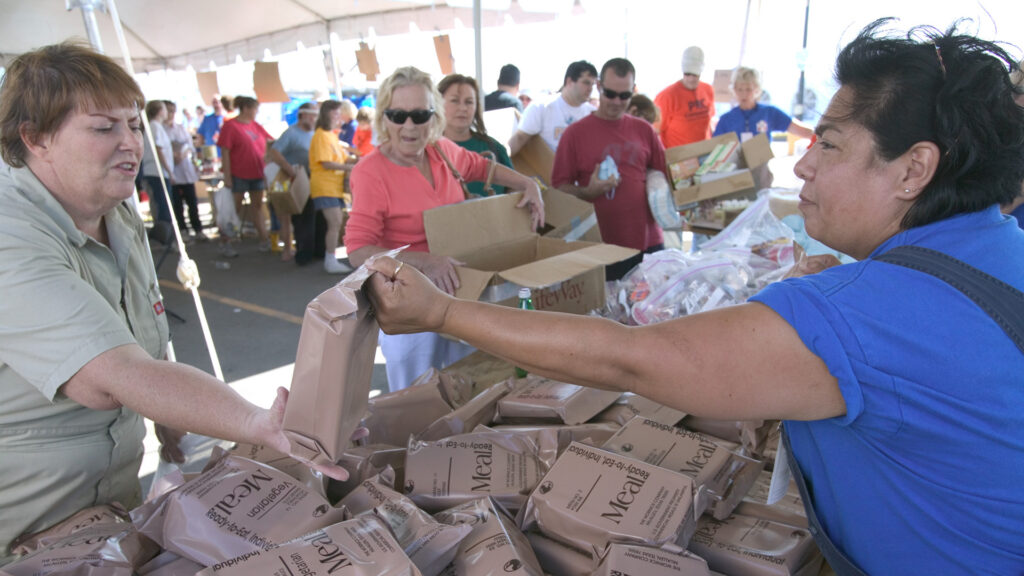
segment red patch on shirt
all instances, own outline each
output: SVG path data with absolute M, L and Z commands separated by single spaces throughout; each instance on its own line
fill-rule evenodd
M 164 313 L 164 306 L 161 301 L 157 301 L 153 306 L 154 312 L 158 315 L 160 315 Z

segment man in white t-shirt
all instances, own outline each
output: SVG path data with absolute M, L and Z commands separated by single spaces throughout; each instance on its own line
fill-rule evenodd
M 558 94 L 546 101 L 534 101 L 527 107 L 515 133 L 509 141 L 510 156 L 514 156 L 532 135 L 539 134 L 554 152 L 557 148 L 558 142 L 562 134 L 571 123 L 587 116 L 595 109 L 589 100 L 598 75 L 595 65 L 585 61 L 579 61 L 571 63 L 566 71 L 562 88 Z

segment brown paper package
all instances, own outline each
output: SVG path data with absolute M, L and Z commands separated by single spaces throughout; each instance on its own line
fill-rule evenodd
M 106 576 L 133 576 L 136 567 L 143 565 L 159 552 L 158 545 L 142 534 L 130 523 L 117 522 L 92 525 L 52 541 L 31 554 L 1 568 L 0 573 L 4 576 L 41 576 L 63 574 L 102 574 Z
M 653 420 L 662 424 L 675 425 L 686 416 L 686 413 L 663 405 L 633 393 L 624 393 L 614 404 L 596 416 L 592 422 L 613 422 L 621 426 L 634 417 L 641 416 Z
M 146 503 L 131 512 L 132 521 L 138 529 L 166 549 L 206 566 L 258 550 L 266 550 L 311 531 L 344 520 L 344 510 L 330 506 L 324 498 L 304 488 L 293 478 L 267 465 L 231 454 L 219 454 L 215 452 L 211 465 L 199 476 L 176 489 Z
M 613 541 L 660 547 L 673 547 L 682 552 L 695 528 L 693 482 L 688 476 L 610 452 L 574 442 L 560 457 L 529 498 L 517 519 L 523 531 L 539 530 L 546 536 L 597 556 Z
M 699 520 L 697 530 L 690 543 L 689 549 L 706 560 L 711 569 L 735 576 L 789 576 L 817 574 L 823 560 L 819 550 L 808 531 L 768 520 L 739 515 L 734 515 L 722 521 L 706 516 Z
M 442 523 L 421 510 L 408 498 L 393 489 L 394 481 L 393 470 L 387 468 L 380 474 L 365 481 L 340 502 L 349 514 L 355 516 L 365 514 L 375 515 L 388 525 L 399 544 L 424 576 L 437 576 L 453 559 L 462 540 L 471 530 L 469 525 L 454 526 Z
M 400 446 L 406 446 L 411 435 L 418 435 L 432 423 L 468 402 L 472 396 L 473 381 L 458 374 L 443 373 L 432 368 L 419 377 L 407 388 L 370 399 L 363 424 L 369 431 L 367 442 Z
M 332 464 L 338 461 L 350 443 L 350 438 L 365 413 L 371 383 L 373 362 L 379 331 L 377 323 L 370 311 L 370 303 L 361 288 L 371 273 L 364 265 L 336 285 L 322 293 L 307 305 L 301 329 L 289 397 L 284 416 L 284 427 L 292 455 L 319 464 Z
M 349 480 L 343 481 L 328 479 L 327 492 L 328 500 L 333 503 L 337 502 L 346 496 L 364 481 L 377 475 L 387 467 L 391 467 L 395 474 L 395 485 L 402 486 L 404 482 L 404 469 L 406 453 L 406 446 L 401 447 L 381 444 L 370 444 L 362 446 L 355 446 L 347 450 L 337 464 L 349 472 Z
M 636 458 L 655 465 L 685 474 L 693 479 L 697 490 L 695 509 L 698 514 L 708 511 L 719 519 L 727 518 L 756 481 L 763 466 L 763 462 L 734 453 L 718 444 L 713 438 L 677 427 L 660 424 L 642 417 L 634 417 L 601 447 L 606 450 Z
M 635 545 L 612 543 L 609 547 L 597 570 L 593 574 L 597 576 L 639 575 L 650 576 L 709 576 L 710 572 L 706 561 L 698 556 L 690 553 L 674 554 L 655 548 Z
M 335 524 L 307 534 L 267 551 L 259 551 L 223 561 L 200 572 L 195 576 L 242 576 L 288 574 L 298 575 L 327 574 L 350 576 L 421 576 L 420 572 L 408 558 L 382 520 L 373 516 L 361 516 L 351 520 Z
M 512 389 L 512 379 L 492 385 L 483 391 L 463 405 L 436 420 L 419 433 L 414 435 L 416 440 L 425 441 L 437 440 L 451 436 L 472 432 L 479 425 L 488 425 L 493 421 L 496 411 L 498 402 Z
M 557 381 L 541 377 L 531 375 L 526 378 L 517 381 L 514 389 L 498 402 L 496 421 L 503 423 L 561 423 L 572 425 L 586 422 L 611 405 L 621 396 L 621 392 L 602 390 Z
M 93 525 L 113 523 L 127 523 L 131 521 L 128 512 L 120 503 L 114 503 L 86 508 L 72 515 L 55 525 L 43 531 L 17 538 L 11 546 L 11 550 L 14 555 L 23 556 L 31 553 L 61 538 Z
M 459 576 L 486 576 L 509 573 L 525 576 L 543 576 L 543 572 L 529 542 L 506 511 L 491 498 L 480 498 L 438 513 L 435 518 L 447 524 L 472 526 L 472 530 L 463 540 L 452 564 L 444 573 Z

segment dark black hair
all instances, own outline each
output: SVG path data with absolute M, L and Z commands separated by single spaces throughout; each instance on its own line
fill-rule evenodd
M 600 78 L 603 82 L 605 72 L 610 69 L 614 71 L 617 76 L 624 77 L 632 74 L 635 80 L 635 69 L 632 63 L 628 60 L 624 58 L 612 58 L 603 65 L 600 74 Z
M 599 76 L 596 68 L 593 64 L 582 60 L 571 63 L 568 67 L 564 76 L 563 85 L 565 81 L 570 80 L 576 82 L 584 73 L 588 73 L 595 78 Z
M 1024 110 L 1012 100 L 1020 89 L 1013 86 L 1009 74 L 1018 68 L 1014 58 L 996 43 L 957 33 L 959 21 L 943 32 L 931 27 L 915 27 L 902 37 L 887 35 L 880 29 L 892 19 L 880 19 L 867 26 L 838 55 L 835 76 L 841 86 L 850 90 L 848 119 L 872 132 L 878 156 L 887 161 L 895 160 L 917 142 L 933 142 L 942 153 L 934 176 L 904 217 L 901 225 L 906 230 L 958 214 L 977 211 L 994 204 L 1007 204 L 1020 194 L 1024 171 Z
M 520 71 L 514 64 L 507 64 L 501 67 L 497 84 L 505 86 L 518 86 L 520 82 Z

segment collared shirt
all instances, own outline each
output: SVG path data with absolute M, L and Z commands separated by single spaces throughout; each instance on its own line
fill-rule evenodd
M 143 225 L 134 209 L 124 202 L 104 217 L 110 247 L 100 244 L 77 229 L 70 216 L 28 168 L 14 168 L 0 165 L 0 410 L 0 564 L 6 562 L 10 541 L 21 533 L 39 531 L 88 506 L 117 501 L 130 508 L 142 502 L 137 475 L 141 459 L 144 428 L 141 417 L 129 409 L 91 410 L 65 397 L 59 389 L 86 364 L 104 352 L 123 345 L 136 343 L 154 358 L 164 357 L 168 340 L 168 328 Z

